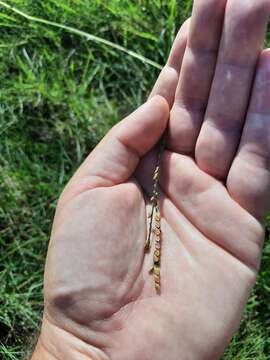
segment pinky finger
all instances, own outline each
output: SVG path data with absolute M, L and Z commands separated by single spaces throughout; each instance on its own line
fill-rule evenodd
M 188 34 L 189 26 L 190 19 L 187 19 L 183 24 L 180 29 L 174 41 L 168 60 L 166 64 L 162 70 L 156 82 L 150 95 L 150 98 L 156 95 L 160 95 L 164 97 L 167 101 L 171 107 L 173 104 L 180 71 L 183 57 L 185 52 Z
M 258 66 L 250 104 L 238 152 L 234 160 L 227 179 L 227 188 L 232 197 L 243 207 L 247 210 L 259 220 L 263 221 L 266 213 L 270 205 L 270 49 L 262 52 Z

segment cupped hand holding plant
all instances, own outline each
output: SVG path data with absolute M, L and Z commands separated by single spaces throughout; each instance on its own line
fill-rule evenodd
M 64 190 L 57 207 L 47 259 L 45 277 L 45 307 L 42 329 L 33 359 L 187 360 L 220 359 L 239 323 L 243 310 L 256 279 L 264 237 L 264 216 L 269 204 L 270 178 L 269 156 L 270 152 L 270 50 L 261 51 L 270 7 L 269 0 L 195 0 L 192 18 L 180 29 L 168 61 L 161 74 L 148 101 L 111 130 L 83 163 Z M 147 216 L 151 208 L 152 179 L 157 159 L 156 145 L 167 127 L 168 131 L 167 146 L 162 156 L 159 197 L 159 206 L 161 214 L 161 293 L 155 291 L 153 274 L 149 273 L 153 259 L 152 254 L 145 253 L 144 245 L 147 234 Z

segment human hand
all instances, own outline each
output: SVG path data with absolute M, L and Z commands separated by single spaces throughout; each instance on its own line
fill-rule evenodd
M 194 7 L 185 54 L 181 65 L 185 40 L 184 31 L 179 37 L 169 61 L 174 61 L 175 72 L 169 65 L 163 72 L 152 94 L 161 94 L 173 105 L 168 123 L 169 108 L 166 101 L 160 96 L 155 96 L 131 115 L 113 128 L 89 156 L 68 184 L 59 201 L 54 223 L 45 272 L 45 306 L 42 330 L 34 359 L 110 359 L 114 360 L 163 359 L 219 359 L 239 323 L 243 309 L 256 278 L 264 235 L 263 219 L 268 206 L 270 141 L 269 137 L 270 51 L 261 53 L 253 88 L 252 82 L 264 35 L 270 4 L 265 0 L 252 1 L 196 0 Z M 155 292 L 153 278 L 149 273 L 153 256 L 143 253 L 146 234 L 147 200 L 151 194 L 152 176 L 156 158 L 154 147 L 168 125 L 169 132 L 167 150 L 163 156 L 160 184 L 162 224 L 161 294 Z M 174 94 L 180 65 L 181 71 L 174 101 Z

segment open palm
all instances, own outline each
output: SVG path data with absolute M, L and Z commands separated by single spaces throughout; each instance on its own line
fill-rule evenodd
M 268 1 L 202 1 L 196 0 L 191 23 L 185 25 L 178 35 L 167 65 L 162 72 L 149 101 L 113 128 L 89 156 L 68 184 L 59 201 L 49 248 L 45 276 L 45 310 L 40 345 L 57 358 L 76 359 L 146 360 L 217 359 L 222 355 L 240 321 L 242 311 L 256 278 L 264 235 L 263 218 L 268 206 L 267 196 L 269 192 L 269 138 L 270 52 L 264 51 L 255 70 L 263 39 L 270 5 Z M 162 236 L 161 256 L 161 294 L 155 292 L 153 276 L 148 272 L 152 265 L 152 254 L 145 254 L 144 243 L 147 233 L 147 216 L 152 188 L 152 177 L 156 162 L 155 146 L 167 127 L 168 131 L 167 148 L 162 158 L 160 185 L 160 200 Z M 63 338 L 68 342 L 59 349 L 56 345 Z M 172 108 L 169 116 L 168 102 Z

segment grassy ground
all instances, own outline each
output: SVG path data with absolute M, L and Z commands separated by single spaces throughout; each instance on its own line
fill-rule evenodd
M 74 170 L 107 130 L 119 119 L 138 105 L 144 100 L 159 71 L 158 69 L 122 52 L 65 29 L 27 19 L 0 5 L 0 172 L 0 359 L 21 359 L 30 340 L 38 329 L 42 307 L 42 276 L 46 251 L 56 200 L 64 185 Z M 121 0 L 104 1 L 100 0 L 16 0 L 7 2 L 26 13 L 96 35 L 132 50 L 159 64 L 163 64 L 177 29 L 191 11 L 191 0 L 139 0 L 135 1 Z M 270 359 L 270 280 L 269 273 L 270 241 L 264 248 L 262 269 L 256 287 L 248 304 L 239 332 L 234 338 L 223 359 L 245 360 L 252 359 L 263 360 Z

